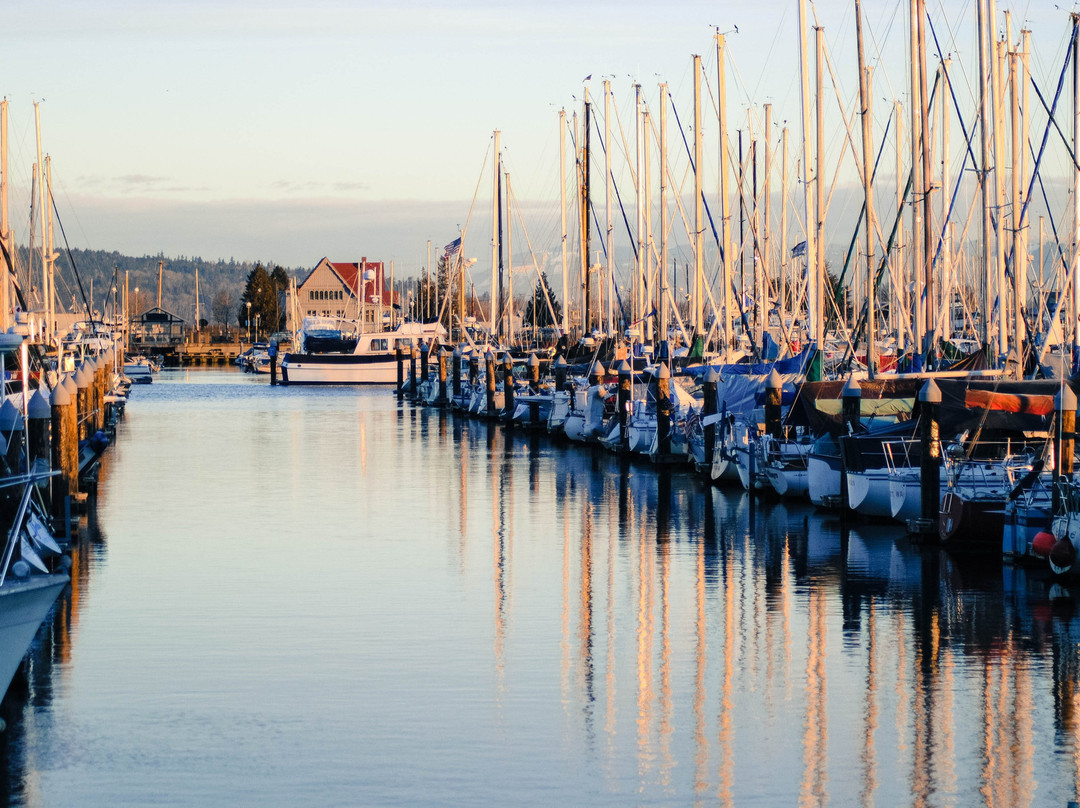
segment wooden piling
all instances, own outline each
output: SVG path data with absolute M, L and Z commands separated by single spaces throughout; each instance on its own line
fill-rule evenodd
M 556 391 L 562 391 L 566 385 L 568 366 L 561 353 L 556 359 L 552 367 L 555 380 Z
M 600 384 L 606 372 L 602 364 L 597 360 L 592 363 L 589 372 L 588 381 L 590 386 L 596 386 Z
M 496 414 L 495 405 L 496 378 L 495 369 L 495 359 L 493 353 L 489 350 L 485 357 L 487 408 L 486 415 L 493 418 Z
M 782 381 L 780 375 L 774 368 L 767 377 L 765 384 L 765 432 L 778 440 L 781 436 L 782 404 Z
M 419 348 L 413 344 L 410 354 L 410 364 L 409 368 L 410 382 L 410 399 L 416 400 L 418 396 L 417 373 L 417 363 L 419 356 Z
M 849 434 L 852 434 L 858 430 L 861 424 L 861 387 L 852 375 L 848 379 L 842 391 L 842 418 Z
M 460 346 L 455 346 L 452 356 L 453 367 L 452 380 L 452 390 L 455 403 L 460 401 L 462 393 L 462 381 L 461 366 L 462 352 Z
M 940 460 L 939 411 L 942 398 L 941 391 L 932 379 L 928 379 L 919 392 L 921 457 L 920 464 L 920 517 L 911 532 L 925 536 L 936 536 L 939 532 L 940 502 Z
M 421 384 L 427 382 L 429 377 L 429 362 L 431 346 L 430 342 L 422 342 L 420 349 L 420 380 Z M 419 388 L 414 391 L 414 397 L 419 397 Z
M 52 392 L 50 404 L 52 437 L 52 467 L 62 472 L 54 482 L 53 488 L 52 509 L 55 525 L 62 521 L 67 510 L 67 499 L 78 494 L 78 444 L 76 402 L 65 384 L 59 384 Z
M 51 432 L 51 408 L 49 400 L 39 388 L 29 400 L 27 417 L 29 468 L 35 471 L 46 471 L 52 467 Z M 44 501 L 51 501 L 51 477 L 39 482 L 39 486 L 43 487 Z
M 87 367 L 84 362 L 75 372 L 74 381 L 77 388 L 76 407 L 78 430 L 78 440 L 86 439 L 92 433 L 88 431 L 91 424 L 89 416 L 91 397 L 90 391 L 91 381 Z
M 531 353 L 526 363 L 528 381 L 532 389 L 533 394 L 539 392 L 540 374 L 540 362 L 535 353 Z
M 448 351 L 442 348 L 438 352 L 438 376 L 439 384 L 437 406 L 446 406 L 448 402 L 448 398 L 447 394 L 448 390 Z
M 1061 497 L 1061 481 L 1072 478 L 1073 468 L 1074 442 L 1077 402 L 1077 396 L 1066 383 L 1055 396 L 1054 402 L 1055 406 L 1057 427 L 1054 431 L 1054 483 L 1052 489 L 1052 513 L 1059 516 L 1063 511 Z
M 670 398 L 670 371 L 666 364 L 660 364 L 657 374 L 657 445 L 659 458 L 665 458 L 671 455 L 671 420 L 672 410 Z
M 404 353 L 402 347 L 399 342 L 395 347 L 396 366 L 397 372 L 396 380 L 397 384 L 397 398 L 399 401 L 403 398 L 404 392 L 403 386 L 404 384 Z
M 276 386 L 278 382 L 277 375 L 277 369 L 278 343 L 276 339 L 272 339 L 269 344 L 268 352 L 270 363 L 270 382 L 271 386 Z
M 842 418 L 848 434 L 853 434 L 861 426 L 861 387 L 852 375 L 849 378 L 842 391 Z M 848 466 L 846 436 L 842 434 L 836 437 L 840 458 L 841 473 L 840 480 L 840 505 L 842 517 L 848 515 L 850 504 L 847 471 Z
M 710 367 L 704 376 L 703 385 L 703 405 L 704 425 L 703 429 L 704 453 L 704 463 L 706 470 L 711 471 L 715 451 L 716 433 L 715 417 L 718 407 L 717 393 L 719 380 L 719 375 L 715 369 Z
M 620 438 L 619 445 L 620 451 L 626 451 L 628 447 L 628 425 L 632 394 L 633 372 L 628 362 L 624 359 L 619 364 L 617 369 L 618 377 L 617 406 L 620 431 Z
M 515 387 L 513 371 L 513 364 L 511 355 L 507 351 L 503 356 L 504 403 L 504 417 L 507 427 L 512 427 L 515 408 Z

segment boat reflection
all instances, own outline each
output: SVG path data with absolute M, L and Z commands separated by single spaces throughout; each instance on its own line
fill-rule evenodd
M 58 718 L 52 709 L 55 691 L 63 687 L 72 667 L 72 644 L 79 627 L 80 610 L 86 596 L 93 572 L 104 565 L 106 550 L 105 538 L 97 521 L 96 507 L 92 507 L 80 530 L 80 539 L 71 544 L 70 585 L 59 595 L 50 618 L 44 622 L 0 703 L 0 717 L 6 725 L 0 735 L 0 805 L 44 804 L 38 784 L 38 773 L 54 764 L 50 760 L 36 760 L 40 748 L 27 740 L 53 734 L 52 726 Z M 101 479 L 107 474 L 107 463 L 102 463 Z
M 1035 804 L 1073 794 L 1080 771 L 1080 623 L 1072 593 L 1026 578 L 1023 569 L 965 568 L 936 550 L 911 545 L 902 527 L 848 522 L 793 502 L 765 503 L 705 486 L 694 477 L 575 447 L 558 446 L 470 421 L 454 427 L 459 463 L 448 540 L 455 555 L 490 541 L 494 590 L 494 662 L 500 687 L 511 687 L 523 663 L 510 649 L 530 639 L 524 626 L 545 619 L 536 596 L 546 542 L 557 544 L 559 599 L 559 696 L 568 748 L 579 748 L 615 786 L 627 777 L 626 754 L 633 757 L 634 794 L 663 796 L 690 791 L 697 803 L 743 804 L 749 801 L 807 805 L 980 800 L 993 805 Z M 513 611 L 515 586 L 529 587 Z M 1066 772 L 1055 761 L 1063 756 L 1071 762 Z

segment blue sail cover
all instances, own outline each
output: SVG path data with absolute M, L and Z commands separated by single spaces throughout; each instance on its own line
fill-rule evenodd
M 807 346 L 799 354 L 773 362 L 705 365 L 695 365 L 684 368 L 684 373 L 698 380 L 711 368 L 717 371 L 722 378 L 731 375 L 758 375 L 765 376 L 775 369 L 780 375 L 797 374 L 804 373 L 813 351 L 812 346 Z

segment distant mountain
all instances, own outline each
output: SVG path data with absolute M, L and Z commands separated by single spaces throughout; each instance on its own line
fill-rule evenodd
M 131 308 L 136 312 L 157 305 L 158 264 L 163 261 L 161 303 L 163 308 L 191 322 L 195 320 L 195 276 L 198 269 L 200 317 L 215 325 L 227 317 L 229 324 L 236 325 L 238 308 L 248 275 L 259 262 L 270 272 L 276 265 L 272 262 L 224 260 L 209 261 L 198 257 L 154 255 L 131 257 L 113 251 L 73 249 L 70 256 L 64 251 L 56 258 L 57 299 L 65 310 L 85 310 L 84 298 L 91 301 L 97 312 L 109 315 L 113 305 L 112 289 L 116 282 L 116 304 L 119 310 L 126 277 Z M 40 305 L 42 281 L 41 257 L 35 252 L 32 262 L 28 261 L 28 249 L 21 247 L 16 250 L 17 275 L 24 295 L 29 297 L 32 307 Z M 301 280 L 309 268 L 283 267 L 289 275 Z M 32 267 L 29 279 L 26 267 Z

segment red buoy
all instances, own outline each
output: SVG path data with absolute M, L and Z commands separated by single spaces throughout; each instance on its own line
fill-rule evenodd
M 1042 557 L 1048 557 L 1056 541 L 1055 537 L 1049 532 L 1045 531 L 1041 531 L 1034 536 L 1031 545 L 1031 550 L 1033 554 Z

